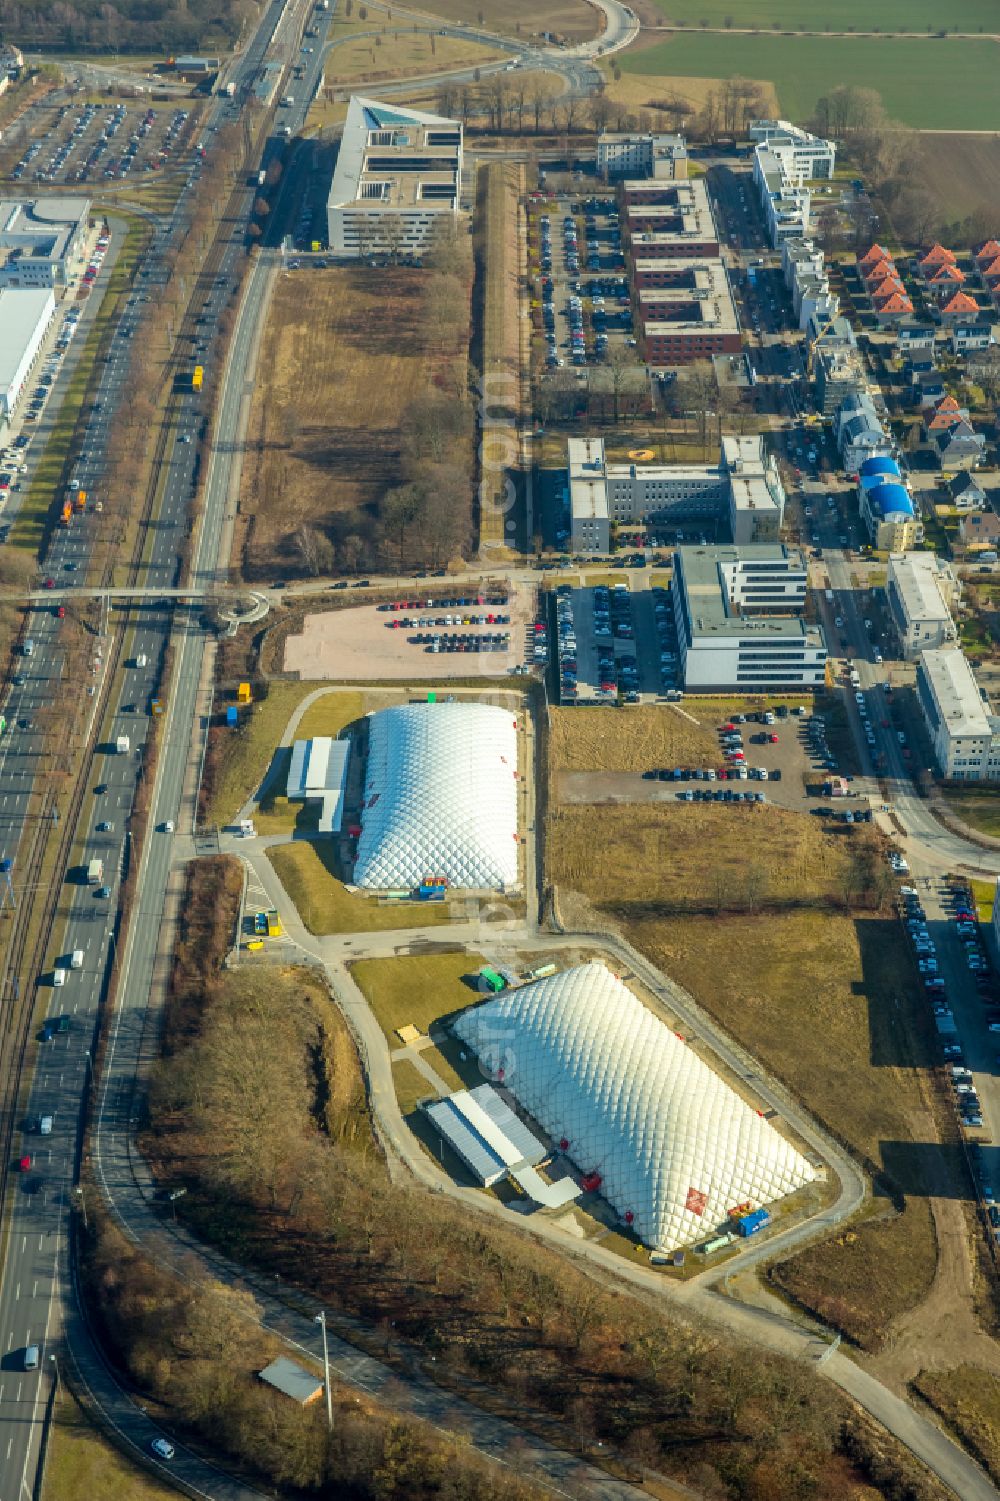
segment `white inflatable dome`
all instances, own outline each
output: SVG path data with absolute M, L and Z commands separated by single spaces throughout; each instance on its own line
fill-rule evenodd
M 527 1110 L 555 1140 L 568 1140 L 567 1154 L 582 1171 L 600 1173 L 601 1192 L 647 1245 L 670 1250 L 707 1237 L 735 1206 L 749 1202 L 755 1209 L 778 1199 L 816 1178 L 811 1165 L 600 963 L 590 963 L 507 992 L 462 1014 L 454 1028 Z
M 382 710 L 370 717 L 367 775 L 354 879 L 359 887 L 374 889 L 411 888 L 428 878 L 445 876 L 453 887 L 475 889 L 506 889 L 518 882 L 517 805 L 517 739 L 513 712 L 493 706 L 458 702 L 442 704 L 411 704 Z

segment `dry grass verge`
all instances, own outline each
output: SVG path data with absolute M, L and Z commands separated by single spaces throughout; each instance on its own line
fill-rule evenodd
M 650 705 L 631 708 L 627 711 L 598 711 L 590 712 L 554 707 L 550 710 L 549 765 L 551 771 L 637 771 L 656 766 L 677 766 L 700 767 L 717 766 L 720 761 L 718 738 L 708 727 L 696 724 L 672 707 Z
M 931 1405 L 962 1443 L 983 1465 L 994 1480 L 1000 1484 L 1000 1381 L 980 1367 L 961 1366 L 951 1370 L 923 1372 L 911 1383 L 912 1388 Z

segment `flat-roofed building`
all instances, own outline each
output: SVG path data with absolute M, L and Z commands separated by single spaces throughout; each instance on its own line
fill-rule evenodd
M 671 135 L 646 132 L 621 132 L 601 131 L 597 143 L 597 169 L 605 181 L 614 181 L 626 178 L 664 180 L 686 180 L 688 158 L 685 138 L 678 134 Z
M 11 198 L 0 198 L 0 288 L 38 289 L 65 286 L 82 254 L 86 242 L 91 204 L 87 198 L 54 197 L 32 200 Z
M 54 292 L 50 289 L 7 289 L 0 287 L 0 420 L 9 420 L 23 392 L 37 360 L 47 331 L 55 315 L 56 306 Z
M 285 794 L 289 801 L 301 801 L 320 804 L 317 829 L 318 833 L 339 833 L 342 823 L 351 741 L 326 737 L 315 737 L 293 743 Z
M 722 441 L 719 462 L 714 465 L 666 465 L 607 461 L 603 438 L 570 438 L 567 443 L 571 520 L 571 543 L 573 552 L 608 551 L 611 525 L 662 524 L 670 528 L 686 523 L 723 527 L 738 544 L 778 541 L 786 498 L 777 468 L 759 436 L 726 437 Z
M 660 263 L 661 274 L 675 278 L 657 286 L 641 286 L 636 293 L 640 327 L 647 364 L 655 368 L 669 368 L 711 358 L 718 354 L 739 354 L 743 348 L 739 322 L 725 267 L 719 259 L 692 261 L 667 261 Z M 637 269 L 646 263 L 639 261 Z
M 834 175 L 836 156 L 836 146 L 834 142 L 818 136 L 784 119 L 762 119 L 751 123 L 748 133 L 752 142 L 766 145 L 781 161 L 789 175 L 798 175 L 805 179 L 831 179 Z
M 805 555 L 798 550 L 779 544 L 743 547 L 679 547 L 675 553 L 672 592 L 681 669 L 686 690 L 764 692 L 793 688 L 817 688 L 824 683 L 827 654 L 821 631 L 803 619 L 808 577 Z
M 917 697 L 932 745 L 938 770 L 945 779 L 958 781 L 997 780 L 1000 776 L 1000 722 L 981 693 L 968 660 L 957 645 L 925 650 L 918 659 L 916 671 Z
M 940 647 L 958 638 L 950 607 L 957 596 L 957 583 L 951 569 L 933 553 L 908 552 L 889 556 L 886 590 L 888 605 L 904 659 L 913 660 L 923 651 Z
M 632 255 L 636 260 L 650 257 L 653 250 L 662 258 L 671 259 L 684 256 L 711 257 L 720 254 L 719 237 L 706 187 L 703 181 L 697 179 L 671 184 L 628 182 L 622 183 L 623 216 Z
M 460 122 L 400 106 L 389 106 L 367 98 L 351 96 L 327 206 L 329 249 L 336 256 L 355 259 L 389 254 L 395 257 L 417 256 L 427 248 L 442 222 L 459 214 L 463 157 L 463 129 Z

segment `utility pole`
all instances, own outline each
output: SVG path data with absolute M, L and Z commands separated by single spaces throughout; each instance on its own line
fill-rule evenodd
M 332 1396 L 330 1382 L 330 1373 L 326 1318 L 325 1309 L 315 1316 L 315 1322 L 320 1324 L 322 1332 L 324 1371 L 324 1382 L 328 1425 L 328 1429 L 332 1434 L 333 1428 L 333 1419 Z

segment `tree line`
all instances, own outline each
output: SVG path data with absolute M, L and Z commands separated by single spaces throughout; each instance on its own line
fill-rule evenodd
M 167 55 L 196 50 L 201 46 L 228 49 L 237 42 L 244 28 L 257 20 L 258 9 L 253 0 L 113 0 L 0 0 L 0 27 L 5 38 L 15 42 L 24 50 L 49 49 L 72 52 L 110 52 L 145 51 Z
M 427 1361 L 451 1385 L 482 1381 L 525 1410 L 557 1419 L 566 1445 L 588 1449 L 598 1437 L 626 1463 L 680 1474 L 708 1497 L 829 1501 L 843 1493 L 843 1452 L 851 1426 L 847 1410 L 803 1366 L 746 1349 L 716 1329 L 703 1327 L 600 1284 L 547 1247 L 389 1176 L 367 1122 L 360 1066 L 341 1017 L 314 977 L 296 971 L 211 973 L 211 954 L 192 946 L 188 956 L 200 971 L 202 1000 L 194 1027 L 168 1032 L 168 1047 L 150 1098 L 160 1168 L 189 1189 L 177 1207 L 194 1229 L 271 1274 L 308 1289 L 331 1309 L 379 1330 L 389 1359 Z M 915 1477 L 911 1486 L 884 1494 L 930 1496 Z

